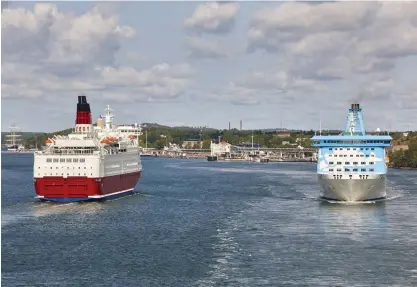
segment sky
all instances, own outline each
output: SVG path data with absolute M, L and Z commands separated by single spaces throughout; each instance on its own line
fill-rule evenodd
M 226 129 L 231 122 L 231 128 L 239 128 L 239 121 L 243 120 L 243 129 L 280 128 L 309 129 L 319 130 L 320 122 L 323 129 L 344 129 L 349 104 L 358 103 L 362 106 L 366 129 L 400 130 L 417 129 L 417 2 L 205 2 L 2 2 L 1 57 L 1 129 L 6 132 L 11 124 L 15 124 L 25 131 L 53 132 L 74 126 L 77 96 L 84 93 L 91 106 L 94 121 L 108 104 L 113 108 L 116 124 L 152 122 L 172 126 L 180 125 L 203 126 Z

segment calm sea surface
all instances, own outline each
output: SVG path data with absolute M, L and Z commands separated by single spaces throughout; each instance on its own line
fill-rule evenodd
M 1 254 L 2 286 L 403 286 L 417 286 L 417 171 L 389 170 L 389 199 L 381 203 L 351 204 L 328 203 L 317 200 L 319 192 L 315 174 L 315 163 L 267 163 L 209 162 L 202 160 L 184 160 L 153 158 L 143 159 L 143 176 L 136 188 L 138 194 L 105 203 L 84 203 L 56 204 L 35 202 L 32 175 L 33 156 L 3 154 L 1 167 L 2 215 Z

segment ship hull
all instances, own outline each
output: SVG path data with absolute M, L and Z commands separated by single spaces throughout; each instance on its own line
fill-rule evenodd
M 42 201 L 65 202 L 96 201 L 100 201 L 113 199 L 134 193 L 134 189 L 141 176 L 141 171 L 99 178 L 91 178 L 83 176 L 63 177 L 56 177 L 52 176 L 39 178 L 35 178 L 35 189 L 37 194 L 36 198 Z
M 320 197 L 327 200 L 346 201 L 369 201 L 382 199 L 386 198 L 386 175 L 377 175 L 367 179 L 335 179 L 325 175 L 318 175 L 318 181 L 321 188 Z

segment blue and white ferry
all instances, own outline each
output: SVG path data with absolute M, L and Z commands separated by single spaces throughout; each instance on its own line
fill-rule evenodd
M 348 201 L 369 201 L 386 198 L 386 178 L 388 157 L 386 148 L 392 146 L 392 137 L 388 135 L 374 135 L 366 134 L 363 119 L 362 110 L 358 104 L 352 104 L 349 110 L 345 131 L 341 134 L 336 136 L 314 136 L 312 139 L 314 146 L 319 148 L 317 162 L 317 169 L 318 179 L 321 189 L 321 198 L 329 200 Z

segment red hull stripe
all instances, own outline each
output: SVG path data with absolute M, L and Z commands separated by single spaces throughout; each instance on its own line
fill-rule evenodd
M 75 177 L 52 177 L 54 176 L 39 178 L 35 178 L 35 188 L 38 198 L 102 198 L 129 191 L 134 189 L 141 176 L 141 171 L 132 173 L 100 178 L 91 178 L 79 176 Z

